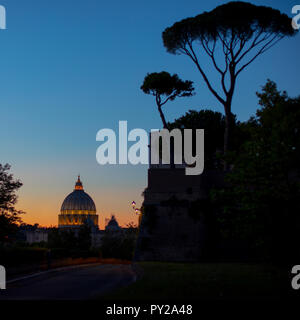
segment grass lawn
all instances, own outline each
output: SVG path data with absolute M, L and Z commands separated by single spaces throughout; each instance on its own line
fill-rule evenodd
M 280 298 L 286 280 L 283 273 L 279 268 L 268 265 L 232 263 L 172 263 L 144 262 L 137 264 L 138 268 L 142 270 L 142 277 L 130 286 L 121 288 L 101 298 L 101 299 L 119 301 L 144 301 L 154 299 L 174 299 L 186 300 L 195 299 L 215 299 L 219 300 L 236 299 L 275 299 Z

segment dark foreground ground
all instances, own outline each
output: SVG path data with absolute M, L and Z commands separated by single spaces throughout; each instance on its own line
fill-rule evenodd
M 127 287 L 121 288 L 99 298 L 114 301 L 130 301 L 173 300 L 183 301 L 202 300 L 224 301 L 233 300 L 280 300 L 285 298 L 290 287 L 290 280 L 291 276 L 287 273 L 285 268 L 281 268 L 269 265 L 233 263 L 196 263 L 192 264 L 178 263 L 167 263 L 147 262 L 138 264 L 141 278 Z
M 7 284 L 7 290 L 0 290 L 0 300 L 95 300 L 121 302 L 144 302 L 162 300 L 192 301 L 197 300 L 212 300 L 216 301 L 241 300 L 247 301 L 252 300 L 277 300 L 286 297 L 286 289 L 290 287 L 291 276 L 286 273 L 284 269 L 270 265 L 231 263 L 169 263 L 146 262 L 133 265 L 129 264 L 96 264 L 63 268 L 44 273 L 36 276 Z

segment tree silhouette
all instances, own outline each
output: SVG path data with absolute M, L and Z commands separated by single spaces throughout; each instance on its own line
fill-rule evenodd
M 19 180 L 15 180 L 12 174 L 9 174 L 10 167 L 9 163 L 4 165 L 0 164 L 0 241 L 2 241 L 10 234 L 17 230 L 16 229 L 17 223 L 21 221 L 20 216 L 23 212 L 15 209 L 15 205 L 17 201 L 17 197 L 16 192 L 22 185 L 22 184 Z
M 91 228 L 88 222 L 86 220 L 80 227 L 78 232 L 78 236 L 77 240 L 78 244 L 77 247 L 83 250 L 87 250 L 90 249 L 92 243 L 91 234 Z
M 188 56 L 195 64 L 210 91 L 224 107 L 226 124 L 224 138 L 224 153 L 230 149 L 231 127 L 231 106 L 237 78 L 240 73 L 259 56 L 269 49 L 285 36 L 291 36 L 296 34 L 291 25 L 291 20 L 288 16 L 273 8 L 262 6 L 257 6 L 249 3 L 236 1 L 238 2 L 230 2 L 220 6 L 209 12 L 205 12 L 194 17 L 185 19 L 177 22 L 163 32 L 163 43 L 168 52 L 174 54 L 183 54 Z M 203 68 L 203 63 L 200 62 L 199 53 L 205 53 L 210 59 L 214 68 L 216 69 L 220 76 L 221 88 L 221 93 L 219 93 L 217 88 L 212 84 Z
M 190 110 L 184 115 L 174 120 L 174 122 L 168 124 L 169 129 L 178 128 L 182 130 L 187 129 L 193 129 L 193 138 L 192 142 L 193 152 L 196 152 L 196 129 L 200 128 L 204 130 L 204 134 L 205 142 L 204 146 L 205 166 L 206 169 L 210 168 L 217 168 L 216 156 L 222 149 L 224 132 L 225 124 L 225 118 L 221 113 L 206 109 L 198 111 L 194 110 Z M 184 150 L 184 141 L 181 141 L 183 145 L 182 150 Z
M 192 96 L 194 90 L 192 81 L 184 81 L 179 78 L 177 74 L 171 75 L 167 72 L 163 71 L 159 73 L 153 73 L 147 74 L 141 87 L 144 93 L 149 94 L 155 96 L 156 102 L 158 109 L 164 128 L 169 128 L 165 118 L 164 114 L 162 110 L 162 106 L 166 104 L 169 100 L 172 101 L 177 97 L 185 97 Z
M 300 238 L 300 205 L 299 201 L 300 195 L 300 132 L 299 128 L 300 118 L 300 97 L 290 98 L 285 91 L 280 92 L 273 81 L 268 80 L 261 92 L 257 93 L 261 107 L 256 113 L 256 117 L 252 117 L 244 126 L 250 134 L 249 138 L 244 142 L 240 151 L 235 153 L 233 159 L 234 169 L 226 175 L 227 185 L 221 190 L 215 193 L 220 208 L 219 217 L 222 231 L 227 237 L 237 240 L 247 239 L 253 248 L 260 249 L 265 258 L 270 257 L 287 263 L 289 258 L 299 255 L 298 245 Z

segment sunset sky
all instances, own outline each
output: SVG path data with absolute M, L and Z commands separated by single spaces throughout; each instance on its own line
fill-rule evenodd
M 19 192 L 18 208 L 28 212 L 22 219 L 28 223 L 38 223 L 42 225 L 57 225 L 57 218 L 63 200 L 73 189 L 79 173 L 85 190 L 95 201 L 101 228 L 103 228 L 105 219 L 114 213 L 121 225 L 138 220 L 129 204 L 134 200 L 141 206 L 142 200 L 141 194 L 147 184 L 147 166 L 118 165 L 114 166 L 100 166 L 96 161 L 96 151 L 99 144 L 96 140 L 96 133 L 103 128 L 117 129 L 119 120 L 128 120 L 128 129 L 141 128 L 148 130 L 161 127 L 161 122 L 152 97 L 144 95 L 140 87 L 146 73 L 164 70 L 195 82 L 196 94 L 193 98 L 180 99 L 165 106 L 165 114 L 168 121 L 180 116 L 190 109 L 208 108 L 223 112 L 221 107 L 206 88 L 193 64 L 187 57 L 171 55 L 163 47 L 161 36 L 163 30 L 177 21 L 212 9 L 225 1 L 167 0 L 102 1 L 98 0 L 73 1 L 68 0 L 0 0 L 0 4 L 5 6 L 7 11 L 7 30 L 0 30 L 1 51 L 0 103 L 1 116 L 0 137 L 0 163 L 12 164 L 12 173 L 24 183 Z M 286 90 L 291 96 L 299 94 L 300 37 L 285 39 L 251 65 L 239 78 L 233 104 L 233 111 L 240 120 L 247 120 L 257 109 L 256 93 L 269 77 L 278 84 L 279 89 Z M 265 1 L 249 1 L 255 4 L 271 6 L 291 16 L 291 9 L 298 1 Z M 203 56 L 203 64 L 209 68 L 208 60 Z M 212 70 L 209 77 L 216 80 L 216 75 Z

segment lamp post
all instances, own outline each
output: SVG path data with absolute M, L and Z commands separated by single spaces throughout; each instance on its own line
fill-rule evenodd
M 134 210 L 136 215 L 140 215 L 141 213 L 141 209 L 140 208 L 136 208 L 136 202 L 134 201 L 133 200 L 131 204 L 133 209 Z

